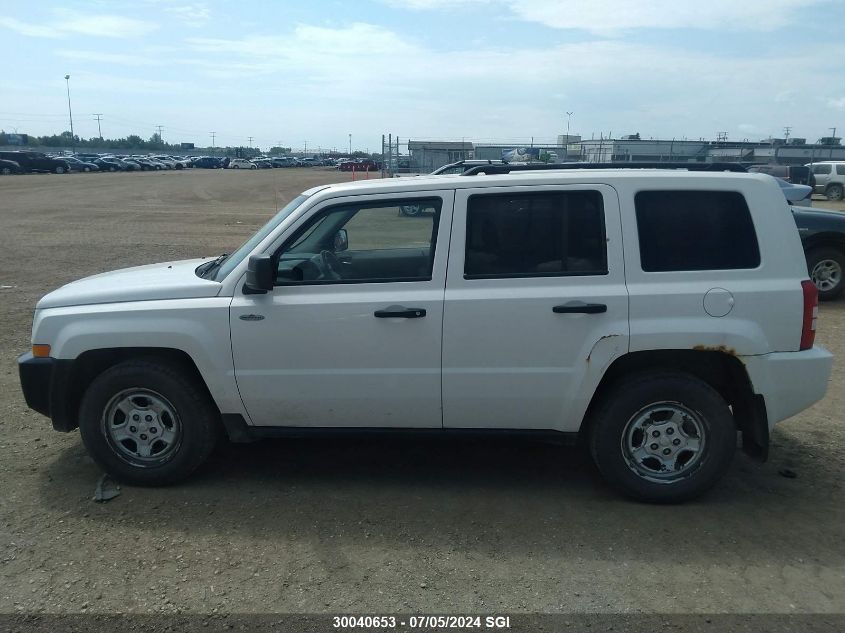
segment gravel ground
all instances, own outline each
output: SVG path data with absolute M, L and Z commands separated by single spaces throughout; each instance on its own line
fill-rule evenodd
M 123 488 L 121 496 L 104 505 L 90 500 L 100 473 L 84 451 L 77 433 L 53 433 L 47 419 L 27 409 L 20 392 L 15 356 L 28 348 L 33 305 L 40 295 L 72 279 L 118 267 L 219 253 L 237 245 L 294 194 L 316 184 L 351 178 L 322 168 L 237 173 L 203 170 L 161 173 L 22 176 L 0 179 L 0 515 L 0 612 L 71 613 L 372 612 L 845 613 L 845 522 L 843 409 L 845 300 L 822 306 L 818 340 L 837 355 L 827 399 L 776 429 L 769 463 L 755 463 L 739 453 L 725 481 L 701 501 L 676 507 L 647 506 L 623 500 L 607 489 L 578 450 L 543 443 L 492 441 L 275 441 L 222 447 L 206 468 L 184 485 L 163 489 Z M 778 474 L 785 468 L 798 474 L 793 480 Z

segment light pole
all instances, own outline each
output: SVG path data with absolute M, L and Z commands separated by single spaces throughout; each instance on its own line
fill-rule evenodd
M 351 158 L 352 152 L 352 135 L 350 132 L 348 136 L 349 138 L 349 154 Z
M 567 119 L 567 127 L 566 140 L 565 151 L 566 149 L 565 156 L 566 160 L 568 160 L 568 149 L 570 137 L 570 129 L 571 117 L 574 112 L 566 111 Z
M 70 128 L 71 136 L 71 144 L 72 150 L 75 150 L 75 142 L 73 126 L 71 104 L 69 88 L 69 82 L 70 74 L 65 75 L 66 82 L 68 103 L 69 115 Z

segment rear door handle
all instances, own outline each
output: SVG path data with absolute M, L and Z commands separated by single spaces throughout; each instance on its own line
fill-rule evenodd
M 596 314 L 608 312 L 606 304 L 592 303 L 586 303 L 579 301 L 574 301 L 561 305 L 553 306 L 553 312 L 557 314 L 574 314 L 578 313 L 589 314 Z
M 377 318 L 421 318 L 426 316 L 426 310 L 421 308 L 409 308 L 399 305 L 394 305 L 374 312 L 374 316 Z

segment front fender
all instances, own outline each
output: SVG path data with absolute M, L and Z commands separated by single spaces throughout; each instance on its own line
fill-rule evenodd
M 37 310 L 33 325 L 33 342 L 51 345 L 51 357 L 58 359 L 75 359 L 86 351 L 101 349 L 139 348 L 149 347 L 174 349 L 186 353 L 194 362 L 221 412 L 246 414 L 236 388 L 234 376 L 229 327 L 229 311 L 230 297 L 130 302 L 77 306 Z

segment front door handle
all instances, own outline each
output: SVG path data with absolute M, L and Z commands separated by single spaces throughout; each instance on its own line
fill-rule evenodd
M 572 301 L 562 305 L 553 306 L 553 312 L 557 314 L 573 314 L 577 313 L 590 314 L 596 314 L 608 312 L 606 304 L 592 303 L 586 303 L 579 301 Z
M 421 308 L 409 308 L 399 305 L 394 305 L 374 312 L 374 316 L 377 318 L 421 318 L 426 316 L 426 310 Z

